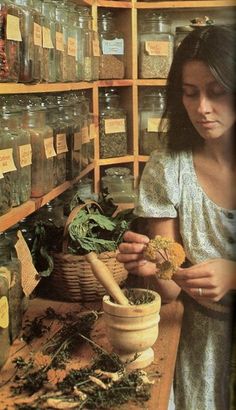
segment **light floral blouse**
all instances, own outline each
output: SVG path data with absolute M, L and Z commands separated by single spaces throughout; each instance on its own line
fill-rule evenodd
M 192 152 L 186 152 L 175 154 L 154 151 L 145 167 L 141 180 L 139 191 L 139 199 L 135 210 L 136 214 L 142 217 L 173 218 L 179 217 L 180 231 L 187 258 L 193 264 L 212 258 L 236 259 L 236 247 L 235 243 L 236 231 L 236 210 L 223 209 L 210 200 L 201 187 L 198 182 L 193 163 Z M 225 296 L 220 302 L 201 305 L 187 295 L 183 293 L 184 313 L 179 349 L 176 366 L 175 385 L 175 398 L 176 410 L 228 410 L 228 383 L 230 355 L 231 318 L 229 306 L 230 298 Z

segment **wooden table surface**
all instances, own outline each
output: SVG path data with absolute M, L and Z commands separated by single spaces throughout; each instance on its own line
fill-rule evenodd
M 161 375 L 160 379 L 155 378 L 155 382 L 152 388 L 152 392 L 150 400 L 141 406 L 131 403 L 126 404 L 118 408 L 125 410 L 136 410 L 140 409 L 157 410 L 167 410 L 169 397 L 173 377 L 182 319 L 183 309 L 182 305 L 180 301 L 176 301 L 169 304 L 162 305 L 160 314 L 159 333 L 158 339 L 153 347 L 155 355 L 153 363 L 145 369 L 147 372 L 158 371 Z M 27 345 L 18 338 L 11 347 L 10 355 L 7 362 L 0 372 L 0 410 L 12 410 L 16 408 L 15 405 L 17 398 L 12 396 L 10 391 L 11 381 L 8 381 L 15 372 L 12 362 L 13 358 L 20 356 L 27 358 L 32 350 L 37 350 L 42 343 L 42 339 L 35 340 L 31 346 Z M 35 299 L 30 302 L 30 306 L 26 313 L 25 318 L 30 320 L 44 312 L 49 305 L 58 313 L 78 311 L 78 303 L 70 303 L 50 301 L 42 299 Z M 91 337 L 93 340 L 108 351 L 111 351 L 111 347 L 107 339 L 104 325 L 103 314 L 95 324 Z M 91 358 L 94 353 L 87 344 L 80 346 L 78 356 L 72 358 L 72 364 L 83 367 L 89 364 Z M 82 306 L 84 311 L 89 311 L 92 309 L 98 310 L 101 306 L 100 302 L 96 303 L 88 303 Z

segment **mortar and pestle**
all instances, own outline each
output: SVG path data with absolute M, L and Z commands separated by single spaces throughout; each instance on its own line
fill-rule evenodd
M 108 339 L 113 347 L 113 351 L 118 355 L 122 362 L 127 362 L 126 368 L 131 369 L 139 369 L 144 368 L 151 364 L 154 358 L 154 352 L 152 347 L 158 336 L 160 315 L 161 299 L 159 294 L 155 291 L 147 290 L 153 295 L 154 300 L 149 303 L 137 305 L 131 305 L 129 301 L 115 280 L 112 274 L 105 264 L 99 260 L 95 252 L 90 252 L 85 257 L 90 264 L 93 272 L 98 281 L 102 284 L 108 294 L 103 297 L 103 307 Z M 137 295 L 147 291 L 146 289 L 133 289 Z

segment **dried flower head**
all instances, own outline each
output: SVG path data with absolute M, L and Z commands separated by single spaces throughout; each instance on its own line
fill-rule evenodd
M 154 239 L 150 240 L 146 247 L 144 251 L 144 256 L 149 260 L 155 263 L 158 269 L 157 274 L 159 278 L 164 279 L 171 279 L 172 276 L 185 260 L 185 253 L 183 247 L 178 243 L 168 238 L 157 235 Z
M 62 369 L 49 369 L 47 373 L 47 378 L 50 383 L 54 385 L 56 385 L 60 382 L 63 381 L 67 374 L 66 370 Z
M 34 356 L 34 363 L 36 367 L 42 368 L 50 365 L 52 360 L 50 356 L 48 355 L 44 355 L 43 353 L 39 352 L 37 352 Z

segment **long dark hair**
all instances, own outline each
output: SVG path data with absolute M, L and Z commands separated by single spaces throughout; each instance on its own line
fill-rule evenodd
M 168 118 L 169 127 L 168 128 L 168 148 L 175 151 L 188 150 L 193 149 L 193 147 L 202 143 L 203 141 L 191 123 L 182 102 L 182 77 L 183 67 L 185 63 L 192 60 L 196 60 L 204 62 L 210 69 L 216 80 L 229 92 L 235 93 L 235 54 L 234 50 L 235 42 L 235 29 L 229 26 L 217 25 L 198 28 L 194 29 L 182 42 L 175 54 L 170 70 L 167 81 L 166 94 L 167 100 L 165 112 L 163 117 Z

